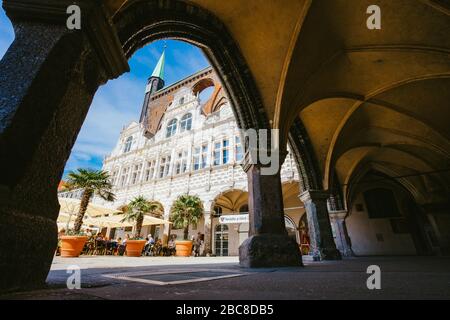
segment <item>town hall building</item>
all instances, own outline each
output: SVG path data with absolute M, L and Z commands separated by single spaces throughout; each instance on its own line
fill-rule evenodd
M 244 154 L 241 134 L 236 122 L 231 105 L 214 70 L 209 67 L 164 88 L 165 51 L 163 52 L 153 73 L 148 81 L 140 121 L 127 124 L 122 131 L 115 147 L 103 161 L 103 170 L 109 172 L 117 200 L 111 203 L 95 197 L 94 202 L 116 209 L 128 203 L 135 197 L 141 195 L 150 200 L 158 201 L 164 209 L 164 217 L 168 220 L 171 207 L 177 197 L 183 194 L 198 195 L 202 201 L 205 213 L 199 224 L 191 227 L 189 236 L 195 236 L 199 232 L 206 236 L 213 254 L 222 256 L 237 255 L 239 246 L 248 236 L 249 227 L 248 222 L 236 224 L 219 217 L 230 215 L 248 215 L 248 186 L 247 177 L 241 165 Z M 300 244 L 302 236 L 299 231 L 299 223 L 305 211 L 298 197 L 298 173 L 293 158 L 289 153 L 282 167 L 281 173 L 285 197 L 285 221 L 291 236 Z M 176 230 L 161 226 L 148 226 L 143 228 L 143 235 L 151 234 L 166 241 L 169 233 L 182 237 L 182 230 Z M 130 228 L 106 231 L 113 237 L 123 237 L 125 233 L 131 233 Z M 201 101 L 201 93 L 208 88 L 212 93 L 205 101 Z M 148 133 L 148 127 L 157 129 L 154 135 Z
M 190 227 L 189 237 L 204 234 L 206 246 L 205 253 L 220 256 L 239 255 L 239 247 L 249 236 L 248 210 L 248 178 L 242 167 L 244 153 L 241 132 L 237 124 L 233 109 L 216 73 L 211 66 L 169 86 L 165 87 L 165 52 L 163 52 L 147 84 L 140 119 L 124 126 L 114 149 L 104 159 L 103 170 L 109 172 L 116 197 L 115 202 L 107 202 L 98 197 L 93 198 L 94 203 L 114 209 L 121 208 L 140 194 L 149 200 L 160 202 L 164 210 L 164 218 L 169 219 L 172 204 L 182 194 L 198 195 L 203 202 L 204 216 L 197 225 Z M 368 190 L 360 192 L 355 199 L 356 203 L 351 215 L 335 206 L 339 199 L 327 198 L 326 204 L 329 215 L 331 234 L 340 256 L 377 255 L 409 255 L 417 253 L 413 237 L 406 229 L 401 209 L 402 193 L 399 189 L 374 189 L 372 184 Z M 310 232 L 314 233 L 316 227 L 308 222 L 303 200 L 299 193 L 299 177 L 297 165 L 288 144 L 288 152 L 280 171 L 284 209 L 284 220 L 287 233 L 297 244 L 302 254 L 320 260 L 318 254 L 310 250 Z M 183 231 L 162 225 L 143 227 L 143 236 L 150 234 L 166 243 L 170 234 L 181 238 Z M 103 232 L 110 237 L 122 237 L 133 232 L 132 227 L 122 228 L 104 228 Z M 80 191 L 60 192 L 61 197 L 81 197 Z M 208 88 L 211 93 L 203 102 L 201 93 Z M 380 202 L 390 210 L 378 207 Z M 397 191 L 397 199 L 393 198 L 393 191 Z M 239 224 L 232 217 L 238 217 Z

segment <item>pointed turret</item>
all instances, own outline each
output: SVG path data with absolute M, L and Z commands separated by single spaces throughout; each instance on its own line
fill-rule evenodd
M 147 117 L 150 98 L 151 94 L 152 95 L 163 88 L 165 83 L 164 80 L 165 58 L 165 48 L 152 74 L 148 80 L 145 92 L 145 96 L 144 103 L 142 109 L 140 120 L 141 123 L 144 123 Z
M 153 72 L 151 77 L 159 78 L 162 80 L 164 80 L 164 76 L 165 60 L 165 50 L 164 50 Z

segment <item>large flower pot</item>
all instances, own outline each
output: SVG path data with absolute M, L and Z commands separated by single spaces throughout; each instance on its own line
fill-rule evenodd
M 82 251 L 86 242 L 88 238 L 89 237 L 83 236 L 62 236 L 60 240 L 61 240 L 61 257 L 78 257 Z
M 146 240 L 127 240 L 126 243 L 126 255 L 130 257 L 140 257 L 142 254 L 143 249 L 146 243 Z
M 191 241 L 177 241 L 175 242 L 176 246 L 176 256 L 188 257 L 191 256 L 192 252 L 193 242 Z

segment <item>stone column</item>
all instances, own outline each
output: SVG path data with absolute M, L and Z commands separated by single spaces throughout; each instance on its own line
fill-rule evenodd
M 161 226 L 163 226 L 163 229 L 161 229 L 161 233 L 163 246 L 166 246 L 168 242 L 170 233 L 171 225 L 169 224 L 165 224 Z M 171 208 L 168 204 L 167 206 L 163 206 L 165 211 L 164 218 L 165 220 L 169 220 L 170 216 L 170 212 Z
M 249 234 L 249 238 L 245 240 L 239 248 L 240 265 L 246 267 L 269 267 L 298 266 L 302 265 L 301 253 L 297 244 L 293 239 L 289 238 L 285 227 L 284 214 L 284 209 L 280 176 L 280 169 L 275 175 L 262 175 L 261 170 L 262 166 L 258 164 L 252 164 L 248 162 L 248 156 L 243 167 L 247 173 L 248 179 L 249 201 L 249 219 L 250 225 Z
M 435 253 L 436 255 L 450 256 L 450 236 L 448 232 L 438 223 L 439 215 L 444 215 L 444 218 L 450 214 L 450 208 L 445 204 L 443 205 L 422 205 L 422 209 L 424 212 L 431 228 L 432 232 L 430 236 L 433 243 L 434 241 L 434 246 L 438 246 L 438 247 Z
M 310 255 L 315 260 L 336 260 L 341 259 L 341 254 L 337 249 L 334 240 L 331 228 L 329 214 L 328 216 L 327 200 L 329 195 L 326 191 L 308 190 L 300 195 L 300 200 L 304 203 L 307 216 L 310 240 Z
M 204 225 L 205 245 L 204 250 L 204 254 L 208 256 L 212 254 L 212 245 L 211 241 L 212 237 L 211 238 L 212 228 L 211 230 L 212 225 L 212 221 L 213 213 L 211 212 L 205 212 L 204 215 L 205 224 Z
M 342 256 L 348 257 L 353 256 L 353 252 L 350 245 L 345 223 L 345 218 L 347 214 L 347 211 L 331 211 L 329 214 L 332 226 L 333 226 L 335 231 L 336 237 L 335 241 L 337 248 L 340 252 Z
M 0 177 L 0 233 L 3 239 L 0 243 L 0 291 L 4 292 L 41 286 L 45 283 L 57 244 L 57 219 L 59 208 L 57 197 L 57 186 L 62 176 L 64 167 L 98 86 L 129 69 L 118 39 L 101 6 L 94 1 L 78 1 L 83 13 L 82 30 L 70 32 L 66 26 L 66 8 L 73 1 L 33 1 L 31 5 L 24 5 L 23 1 L 13 0 L 3 0 L 3 6 L 14 26 L 16 38 L 0 62 L 0 163 L 2 168 L 7 168 Z

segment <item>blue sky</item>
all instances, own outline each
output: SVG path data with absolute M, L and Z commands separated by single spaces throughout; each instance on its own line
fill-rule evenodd
M 134 120 L 138 120 L 144 97 L 144 92 L 147 80 L 151 74 L 162 52 L 165 43 L 167 44 L 166 55 L 165 80 L 167 86 L 208 66 L 209 62 L 203 54 L 201 50 L 184 42 L 168 40 L 155 42 L 138 51 L 129 61 L 131 71 L 99 88 L 91 106 L 87 117 L 79 134 L 65 169 L 65 175 L 69 171 L 82 167 L 99 169 L 102 165 L 103 157 L 111 152 L 117 140 L 122 127 Z M 14 33 L 11 25 L 2 8 L 0 8 L 0 59 L 14 39 Z

